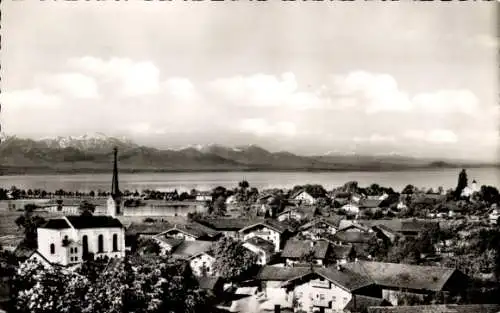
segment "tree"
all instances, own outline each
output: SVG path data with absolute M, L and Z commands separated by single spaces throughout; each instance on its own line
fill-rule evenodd
M 245 189 L 249 188 L 250 185 L 249 185 L 248 181 L 244 180 L 242 182 L 241 180 L 238 184 L 238 187 L 241 189 L 245 190 Z
M 90 203 L 86 200 L 81 202 L 78 209 L 80 213 L 80 215 L 85 216 L 90 216 L 94 213 L 96 208 L 94 204 Z
M 27 204 L 24 208 L 24 213 L 15 220 L 16 225 L 20 228 L 24 228 L 25 239 L 23 239 L 22 245 L 28 248 L 37 249 L 37 228 L 46 223 L 44 218 L 37 215 L 33 215 L 33 212 L 36 206 L 31 204 Z
M 457 186 L 455 190 L 455 197 L 456 199 L 460 198 L 461 194 L 463 189 L 468 186 L 468 182 L 466 170 L 464 169 L 462 169 L 462 170 L 459 174 Z
M 414 194 L 416 189 L 413 185 L 409 184 L 410 185 L 405 186 L 403 190 L 400 192 L 403 194 Z
M 256 267 L 257 258 L 255 254 L 246 249 L 241 243 L 229 237 L 223 237 L 218 241 L 216 242 L 213 248 L 213 252 L 215 256 L 215 261 L 213 265 L 214 272 L 218 275 L 229 281 L 238 281 L 247 277 Z

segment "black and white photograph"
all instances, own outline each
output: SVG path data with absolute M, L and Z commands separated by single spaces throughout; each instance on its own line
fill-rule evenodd
M 0 313 L 500 313 L 500 26 L 498 1 L 342 0 L 5 0 L 0 3 Z

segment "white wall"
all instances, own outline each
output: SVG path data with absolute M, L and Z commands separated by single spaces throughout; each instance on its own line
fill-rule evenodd
M 268 263 L 270 259 L 270 255 L 263 250 L 259 248 L 252 244 L 248 243 L 244 242 L 246 243 L 243 243 L 243 246 L 258 256 L 257 263 L 259 265 L 264 265 Z
M 213 269 L 213 264 L 215 260 L 215 258 L 205 253 L 204 253 L 190 260 L 190 264 L 192 271 L 195 276 L 202 276 L 202 270 L 203 266 L 205 266 L 207 275 L 210 276 L 214 274 Z
M 305 192 L 302 192 L 293 199 L 297 201 L 303 201 L 301 202 L 309 204 L 311 205 L 315 203 L 315 199 L 312 196 Z
M 352 296 L 350 292 L 332 283 L 325 279 L 321 281 L 318 279 L 314 279 L 300 285 L 295 286 L 293 293 L 294 296 L 303 310 L 310 313 L 315 304 L 326 303 L 330 301 L 332 302 L 331 309 L 326 309 L 325 312 L 343 312 L 344 307 L 348 304 Z M 317 287 L 320 285 L 326 286 L 327 288 Z
M 280 233 L 267 227 L 263 226 L 258 226 L 247 231 L 243 232 L 243 240 L 245 241 L 256 236 L 261 238 L 265 240 L 271 241 L 275 246 L 275 252 L 279 252 L 280 250 L 280 240 L 281 238 Z

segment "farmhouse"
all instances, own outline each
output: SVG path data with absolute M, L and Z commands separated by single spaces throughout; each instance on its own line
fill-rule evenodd
M 281 247 L 289 232 L 289 230 L 278 222 L 268 219 L 248 226 L 240 230 L 240 236 L 243 240 L 247 240 L 251 238 L 256 236 L 269 241 L 273 243 L 275 247 L 275 252 L 280 251 Z

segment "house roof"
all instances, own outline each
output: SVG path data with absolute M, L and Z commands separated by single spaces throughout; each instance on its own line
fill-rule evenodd
M 321 240 L 317 241 L 305 240 L 296 240 L 292 239 L 287 241 L 285 246 L 281 254 L 282 258 L 289 258 L 298 259 L 302 258 L 312 251 L 314 252 L 314 257 L 317 259 L 325 259 L 327 255 L 329 244 L 327 241 Z
M 221 281 L 221 278 L 219 277 L 197 277 L 198 284 L 201 289 L 206 289 L 211 290 L 215 289 L 216 285 Z
M 176 224 L 172 227 L 171 228 L 164 231 L 163 233 L 167 234 L 168 233 L 175 230 L 179 231 L 192 236 L 196 238 L 205 237 L 215 237 L 220 234 L 220 232 L 199 223 L 195 222 L 189 222 L 191 223 L 183 224 Z
M 144 223 L 136 223 L 132 222 L 126 230 L 127 234 L 135 235 L 138 234 L 158 234 L 167 230 L 172 227 L 172 224 L 167 222 Z
M 275 251 L 275 247 L 273 243 L 271 242 L 256 236 L 255 236 L 247 240 L 246 241 L 246 242 L 255 246 L 263 250 L 268 253 L 272 253 Z
M 378 306 L 369 308 L 367 313 L 473 313 L 496 313 L 500 311 L 500 304 L 470 304 L 466 305 L 446 304 L 441 304 L 439 305 L 428 305 L 406 306 L 384 307 L 380 307 Z
M 70 222 L 73 227 L 77 229 L 100 228 L 123 228 L 122 223 L 118 219 L 108 216 L 66 216 L 67 220 Z
M 167 238 L 163 236 L 155 236 L 154 239 L 162 242 L 168 245 L 172 248 L 174 248 L 178 246 L 184 242 L 184 240 L 183 239 Z
M 310 267 L 287 267 L 267 266 L 263 266 L 257 275 L 257 279 L 264 281 L 286 281 L 295 278 L 303 276 L 311 272 Z
M 321 224 L 325 224 L 332 227 L 337 228 L 339 224 L 342 217 L 335 215 L 337 216 L 325 218 L 324 217 L 316 218 L 313 220 L 299 227 L 299 230 L 306 230 L 316 226 L 320 226 Z
M 350 243 L 368 243 L 372 241 L 372 240 L 376 238 L 376 234 L 374 233 L 360 232 L 338 231 L 333 236 L 334 239 L 341 242 Z
M 443 267 L 429 266 L 420 266 L 396 263 L 371 262 L 365 261 L 360 261 L 352 263 L 344 264 L 343 267 L 351 271 L 371 278 L 377 285 L 394 288 L 405 288 L 417 290 L 437 291 L 441 291 L 449 279 L 456 271 L 456 269 Z
M 356 312 L 367 312 L 368 308 L 370 307 L 379 306 L 381 307 L 390 306 L 390 302 L 384 299 L 380 298 L 372 297 L 361 295 L 353 295 L 353 296 L 344 309 L 345 310 Z
M 199 221 L 199 223 L 216 230 L 221 231 L 238 231 L 250 225 L 252 225 L 261 221 L 264 221 L 264 219 L 256 219 L 234 218 L 210 218 L 204 219 Z
M 284 225 L 277 221 L 269 219 L 265 219 L 267 220 L 260 221 L 256 223 L 252 224 L 241 229 L 240 233 L 258 226 L 264 226 L 276 231 L 279 233 L 282 233 L 288 230 L 288 228 L 284 226 Z
M 380 206 L 383 201 L 384 200 L 374 199 L 362 199 L 359 204 L 359 207 L 362 208 L 376 208 Z
M 369 227 L 379 226 L 382 225 L 396 232 L 420 232 L 428 230 L 430 228 L 439 226 L 439 222 L 432 221 L 419 219 L 391 219 L 389 220 L 363 220 L 351 221 L 345 220 L 341 221 L 342 226 L 346 227 L 348 224 L 357 223 L 364 226 Z
M 193 241 L 184 241 L 179 245 L 171 252 L 174 257 L 185 259 L 191 258 L 203 253 L 207 253 L 211 249 L 213 242 L 207 241 L 200 241 L 197 240 Z
M 339 227 L 339 231 L 342 231 L 353 228 L 356 228 L 364 232 L 368 232 L 370 229 L 370 228 L 363 225 L 359 224 L 355 222 L 349 223 L 351 222 L 345 223 L 347 222 L 342 223 L 341 221 L 341 226 Z M 347 221 L 346 219 L 345 221 Z
M 332 245 L 332 255 L 337 259 L 342 259 L 347 258 L 353 249 L 353 246 L 349 245 Z

